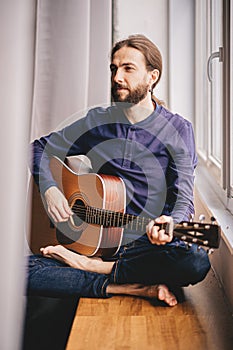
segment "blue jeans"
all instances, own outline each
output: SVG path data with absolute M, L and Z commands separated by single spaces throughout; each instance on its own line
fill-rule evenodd
M 28 295 L 34 295 L 54 297 L 68 297 L 72 296 L 83 297 L 92 297 L 105 298 L 110 296 L 106 291 L 107 286 L 111 283 L 123 284 L 130 283 L 139 283 L 147 285 L 158 284 L 165 284 L 171 288 L 186 286 L 197 283 L 204 279 L 210 268 L 210 262 L 207 254 L 202 248 L 200 249 L 195 245 L 187 249 L 183 243 L 177 242 L 163 246 L 152 245 L 145 235 L 138 240 L 121 247 L 117 255 L 110 259 L 104 259 L 109 261 L 115 260 L 111 274 L 107 275 L 84 271 L 70 267 L 58 261 L 38 255 L 33 255 L 29 257 L 28 272 Z

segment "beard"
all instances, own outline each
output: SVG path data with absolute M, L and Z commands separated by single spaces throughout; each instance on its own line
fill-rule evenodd
M 121 103 L 123 108 L 129 108 L 133 105 L 137 104 L 145 98 L 147 94 L 149 89 L 149 85 L 145 83 L 138 84 L 134 89 L 130 89 L 124 86 L 117 83 L 113 83 L 112 86 L 111 91 L 113 99 L 115 103 Z M 125 97 L 121 97 L 120 91 L 117 90 L 120 88 L 124 88 L 128 90 L 128 94 L 125 95 Z

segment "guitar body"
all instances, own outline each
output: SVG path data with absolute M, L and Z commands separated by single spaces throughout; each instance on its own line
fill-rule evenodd
M 119 227 L 107 227 L 103 225 L 91 224 L 84 221 L 74 214 L 68 222 L 56 224 L 53 223 L 47 214 L 45 206 L 37 187 L 32 178 L 30 185 L 32 194 L 31 197 L 30 233 L 28 238 L 30 247 L 34 254 L 39 253 L 39 249 L 48 245 L 54 245 L 61 244 L 67 248 L 86 256 L 112 256 L 117 252 L 121 245 L 123 234 L 123 228 Z M 126 198 L 125 186 L 123 182 L 120 178 L 112 176 L 100 175 L 92 173 L 84 174 L 78 174 L 57 158 L 51 158 L 50 167 L 54 178 L 57 183 L 59 188 L 65 196 L 71 208 L 88 206 L 98 208 L 124 213 Z

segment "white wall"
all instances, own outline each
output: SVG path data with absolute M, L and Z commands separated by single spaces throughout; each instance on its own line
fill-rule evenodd
M 24 275 L 24 229 L 26 186 L 27 147 L 29 132 L 29 123 L 31 112 L 31 100 L 33 69 L 34 32 L 35 20 L 35 1 L 29 0 L 9 0 L 0 2 L 0 99 L 0 114 L 1 118 L 0 137 L 1 167 L 0 182 L 1 243 L 0 266 L 0 278 L 1 282 L 0 295 L 0 348 L 4 350 L 15 350 L 20 349 L 21 333 L 23 322 L 24 301 L 23 297 L 25 280 Z
M 161 80 L 155 90 L 155 95 L 164 100 L 169 109 L 182 115 L 193 122 L 194 114 L 194 0 L 115 0 L 115 23 L 114 27 L 116 40 L 126 37 L 130 34 L 139 33 L 144 34 L 150 38 L 160 49 L 163 57 L 164 69 Z
M 112 10 L 111 1 L 107 0 L 91 0 L 90 19 L 90 50 L 89 63 L 88 96 L 88 107 L 92 107 L 96 105 L 104 105 L 109 104 L 110 100 L 110 68 L 109 70 L 110 62 L 110 54 L 112 43 Z
M 162 77 L 154 92 L 155 96 L 164 101 L 168 105 L 168 27 L 167 23 L 168 17 L 168 7 L 167 0 L 115 0 L 114 17 L 114 41 L 116 41 L 125 38 L 129 35 L 134 34 L 144 34 L 157 45 L 161 52 L 163 59 L 163 70 Z
M 169 0 L 169 15 L 168 19 L 169 31 L 169 105 L 171 110 L 179 113 L 188 119 L 193 122 L 194 120 L 194 78 L 195 56 L 194 52 L 195 46 L 195 25 L 194 27 L 195 19 L 194 17 L 195 13 L 195 0 Z

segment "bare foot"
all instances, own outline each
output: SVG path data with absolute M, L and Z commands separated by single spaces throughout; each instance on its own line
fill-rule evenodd
M 139 284 L 121 284 L 123 285 L 115 284 L 111 284 L 107 286 L 107 293 L 114 294 L 121 294 L 139 296 L 149 298 L 156 298 L 161 301 L 164 301 L 167 305 L 171 306 L 175 306 L 177 304 L 177 300 L 175 296 L 172 292 L 171 293 L 166 285 L 153 285 L 147 286 Z
M 174 306 L 177 305 L 177 300 L 175 296 L 172 292 L 170 292 L 166 285 L 158 285 L 157 288 L 158 294 L 157 296 L 158 300 L 164 301 L 166 303 L 170 306 Z
M 99 273 L 110 274 L 113 266 L 115 262 L 104 262 L 101 258 L 95 257 L 88 257 L 73 252 L 67 249 L 61 245 L 54 246 L 49 246 L 40 249 L 42 255 L 49 258 L 53 258 L 62 262 L 74 268 L 75 268 L 91 272 L 95 272 Z

